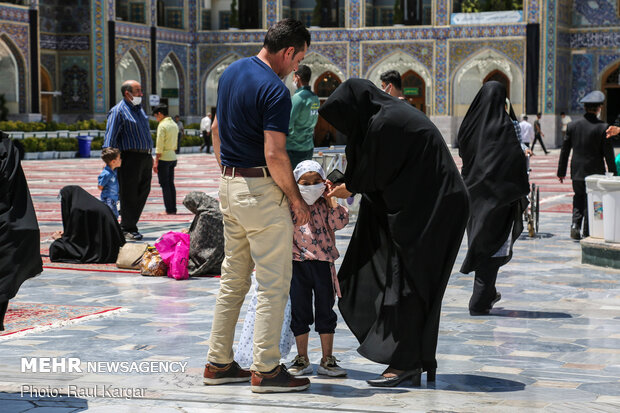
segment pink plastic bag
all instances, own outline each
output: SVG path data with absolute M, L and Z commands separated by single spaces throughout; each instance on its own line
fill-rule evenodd
M 189 278 L 188 269 L 188 264 L 190 244 L 190 235 L 183 233 L 170 231 L 161 236 L 155 245 L 162 259 L 168 265 L 168 277 L 174 278 L 178 280 L 187 279 Z

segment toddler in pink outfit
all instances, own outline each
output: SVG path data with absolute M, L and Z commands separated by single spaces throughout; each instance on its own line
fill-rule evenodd
M 337 203 L 335 198 L 325 197 L 327 186 L 326 177 L 321 165 L 314 161 L 307 160 L 298 164 L 293 172 L 302 196 L 310 208 L 311 217 L 307 224 L 295 227 L 293 239 L 293 272 L 290 291 L 291 307 L 291 329 L 295 337 L 298 353 L 288 370 L 291 375 L 311 374 L 314 370 L 308 359 L 308 342 L 310 325 L 315 324 L 315 329 L 320 335 L 323 356 L 317 370 L 318 374 L 337 377 L 346 375 L 346 371 L 336 364 L 337 360 L 332 354 L 334 334 L 337 322 L 337 316 L 333 309 L 336 294 L 340 297 L 334 264 L 339 255 L 336 245 L 335 231 L 344 228 L 349 220 L 348 210 Z M 314 314 L 311 302 L 314 293 Z

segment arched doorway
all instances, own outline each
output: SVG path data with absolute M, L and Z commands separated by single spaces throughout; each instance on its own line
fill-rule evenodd
M 146 79 L 142 75 L 145 70 L 141 70 L 138 62 L 130 50 L 123 55 L 116 67 L 116 95 L 115 104 L 119 102 L 123 98 L 120 91 L 121 85 L 128 80 L 136 80 L 144 87 Z
M 41 114 L 44 122 L 52 122 L 53 104 L 53 95 L 50 93 L 41 93 L 40 99 L 41 105 Z M 51 79 L 47 71 L 42 67 L 40 68 L 41 88 L 41 92 L 52 92 L 52 84 Z
M 158 73 L 157 93 L 160 97 L 160 104 L 164 104 L 168 106 L 169 115 L 173 117 L 180 114 L 179 91 L 179 76 L 175 66 L 169 55 L 163 60 Z
M 4 105 L 7 109 L 9 114 L 19 113 L 19 91 L 18 66 L 15 57 L 6 43 L 0 38 L 0 79 L 3 79 L 0 83 L 0 95 L 3 95 Z M 6 114 L 0 113 L 0 117 L 2 117 Z
M 496 81 L 502 84 L 506 89 L 506 95 L 510 97 L 510 81 L 506 75 L 502 72 L 499 70 L 494 70 L 491 72 L 484 78 L 483 83 L 485 83 L 491 81 Z
M 604 107 L 605 113 L 604 113 L 607 123 L 613 124 L 620 114 L 620 62 L 603 75 L 603 89 L 606 95 L 606 101 Z
M 426 87 L 425 83 L 422 77 L 412 70 L 409 70 L 401 76 L 402 81 L 403 93 L 407 101 L 413 106 L 425 113 L 426 113 L 425 95 Z
M 213 66 L 206 76 L 204 84 L 204 114 L 211 112 L 214 116 L 217 103 L 217 89 L 220 78 L 226 68 L 241 57 L 237 55 L 229 55 L 221 60 Z
M 317 123 L 315 127 L 314 136 L 314 142 L 316 147 L 324 146 L 328 146 L 332 144 L 344 144 L 339 132 L 323 118 L 319 115 Z M 330 71 L 326 71 L 317 78 L 314 84 L 314 91 L 319 98 L 321 106 L 333 92 L 342 82 L 340 78 L 337 75 Z

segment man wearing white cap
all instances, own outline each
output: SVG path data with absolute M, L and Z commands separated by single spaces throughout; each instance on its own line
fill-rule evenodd
M 571 176 L 574 193 L 573 202 L 573 213 L 571 230 L 570 234 L 571 238 L 578 240 L 589 235 L 587 212 L 585 178 L 590 175 L 597 174 L 605 174 L 604 159 L 607 164 L 608 171 L 616 174 L 613 148 L 610 141 L 604 137 L 608 124 L 598 119 L 605 97 L 602 92 L 595 90 L 583 97 L 580 102 L 584 104 L 586 112 L 584 117 L 568 124 L 559 160 L 557 175 L 561 184 L 566 176 L 567 162 L 572 148 L 573 152 L 571 164 Z M 583 233 L 580 232 L 583 221 Z

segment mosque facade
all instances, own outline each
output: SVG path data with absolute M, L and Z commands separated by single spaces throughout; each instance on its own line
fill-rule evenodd
M 449 144 L 454 142 L 460 122 L 477 91 L 484 81 L 497 80 L 505 84 L 516 114 L 541 112 L 546 144 L 556 146 L 561 142 L 559 115 L 561 111 L 575 117 L 583 111 L 578 99 L 592 90 L 601 89 L 608 99 L 602 117 L 613 121 L 620 111 L 620 27 L 619 0 L 233 0 L 14 0 L 0 3 L 0 110 L 4 104 L 10 119 L 72 121 L 78 119 L 104 119 L 109 108 L 120 100 L 120 84 L 126 79 L 139 79 L 147 95 L 156 95 L 170 107 L 171 114 L 179 114 L 188 121 L 197 121 L 216 105 L 218 78 L 226 67 L 239 58 L 255 55 L 261 48 L 265 29 L 285 16 L 299 18 L 311 28 L 312 44 L 304 61 L 313 71 L 311 86 L 323 101 L 342 81 L 354 77 L 367 78 L 379 85 L 380 74 L 393 68 L 402 74 L 407 100 L 431 117 Z M 330 126 L 318 124 L 324 134 Z

